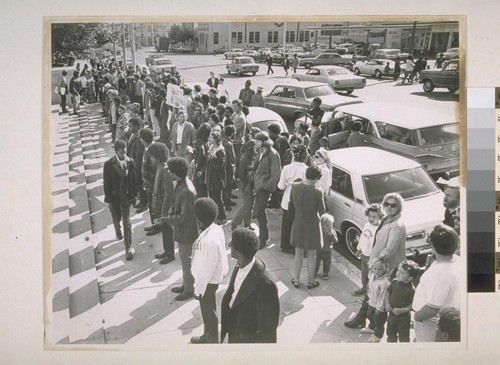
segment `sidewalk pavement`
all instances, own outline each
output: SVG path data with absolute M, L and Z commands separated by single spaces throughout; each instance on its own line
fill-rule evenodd
M 181 302 L 175 301 L 171 288 L 180 284 L 182 279 L 180 261 L 176 253 L 176 260 L 166 265 L 160 265 L 154 255 L 162 252 L 161 234 L 146 236 L 143 228 L 150 224 L 148 211 L 140 214 L 132 213 L 133 245 L 133 261 L 125 261 L 123 241 L 116 240 L 109 210 L 104 201 L 102 186 L 102 167 L 105 160 L 113 155 L 111 140 L 99 104 L 84 105 L 94 141 L 94 154 L 86 154 L 90 160 L 84 164 L 92 230 L 91 240 L 94 244 L 94 250 L 104 338 L 97 340 L 82 327 L 80 336 L 82 344 L 97 343 L 134 345 L 134 348 L 169 349 L 189 343 L 190 337 L 203 334 L 203 324 L 198 302 L 193 299 Z M 288 345 L 319 343 L 335 343 L 368 342 L 370 335 L 362 334 L 356 329 L 349 329 L 343 325 L 360 307 L 360 297 L 351 296 L 351 292 L 360 286 L 360 274 L 358 269 L 336 251 L 332 249 L 332 264 L 329 281 L 318 278 L 321 285 L 317 288 L 309 290 L 303 286 L 297 290 L 291 283 L 293 262 L 293 255 L 280 252 L 281 209 L 268 209 L 270 240 L 266 248 L 257 252 L 257 256 L 262 259 L 278 287 L 280 300 L 280 317 L 278 331 L 278 343 Z M 217 292 L 217 300 L 219 315 L 222 296 L 226 289 L 235 261 L 230 258 L 230 270 Z M 236 199 L 237 205 L 228 214 L 228 223 L 224 225 L 226 244 L 230 239 L 230 221 L 241 204 L 241 199 Z M 53 114 L 52 128 L 57 128 L 58 120 L 79 117 Z M 304 261 L 301 282 L 306 282 L 307 272 Z M 69 311 L 84 316 L 80 310 Z M 57 139 L 51 143 L 58 145 Z

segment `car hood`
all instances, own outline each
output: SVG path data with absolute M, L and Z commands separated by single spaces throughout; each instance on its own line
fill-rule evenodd
M 443 203 L 444 193 L 440 191 L 439 192 L 425 197 L 405 200 L 402 215 L 403 222 L 405 223 L 407 235 L 413 233 L 424 230 L 427 234 L 431 232 L 435 225 L 442 223 L 444 216 L 445 209 Z

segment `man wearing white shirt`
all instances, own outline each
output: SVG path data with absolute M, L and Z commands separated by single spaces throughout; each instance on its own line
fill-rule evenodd
M 266 271 L 264 262 L 260 259 L 255 257 L 259 244 L 258 236 L 251 230 L 246 228 L 236 228 L 232 233 L 232 239 L 230 243 L 231 251 L 231 257 L 237 260 L 228 288 L 223 297 L 221 307 L 221 344 L 228 334 L 228 343 L 276 343 L 280 309 L 278 293 L 276 285 L 268 275 Z
M 223 229 L 218 225 L 214 223 L 218 213 L 218 208 L 215 202 L 209 198 L 200 198 L 196 200 L 194 208 L 196 217 L 201 228 L 201 232 L 198 238 L 193 245 L 191 272 L 194 278 L 194 297 L 200 301 L 200 307 L 204 324 L 204 332 L 202 336 L 196 336 L 191 339 L 191 343 L 199 344 L 208 343 L 219 343 L 218 330 L 218 321 L 216 307 L 216 292 L 220 283 L 222 283 L 223 278 L 228 272 L 228 264 L 225 243 L 225 238 Z
M 414 317 L 414 326 L 416 342 L 436 342 L 435 335 L 439 318 L 438 313 L 441 308 L 450 307 L 460 309 L 460 297 L 461 281 L 463 269 L 459 256 L 454 254 L 460 239 L 454 229 L 443 224 L 436 225 L 429 238 L 436 260 L 431 265 L 423 274 L 417 287 L 413 299 L 412 308 L 415 312 Z

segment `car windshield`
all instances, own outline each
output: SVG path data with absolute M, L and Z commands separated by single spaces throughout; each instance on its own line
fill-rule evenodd
M 352 73 L 347 70 L 348 69 L 339 68 L 341 69 L 328 69 L 327 72 L 328 76 L 343 75 L 347 75 Z
M 156 61 L 156 65 L 165 65 L 172 64 L 172 61 L 169 59 L 159 59 Z
M 421 138 L 420 142 L 420 146 L 426 146 L 437 145 L 445 143 L 455 143 L 459 141 L 459 136 L 457 130 L 457 124 L 448 124 L 446 125 L 436 126 L 425 128 L 420 129 L 420 136 Z
M 315 86 L 307 88 L 304 91 L 305 95 L 307 99 L 311 99 L 315 97 L 323 96 L 327 95 L 331 95 L 335 94 L 335 93 L 332 88 L 328 85 L 318 85 L 320 86 Z
M 380 174 L 364 176 L 363 183 L 367 198 L 369 204 L 380 204 L 386 194 L 395 192 L 400 193 L 404 200 L 412 199 L 432 194 L 439 192 L 439 188 L 421 166 L 416 168 Z
M 247 59 L 241 59 L 240 58 L 239 63 L 242 64 L 252 63 L 254 61 L 250 58 L 245 58 Z

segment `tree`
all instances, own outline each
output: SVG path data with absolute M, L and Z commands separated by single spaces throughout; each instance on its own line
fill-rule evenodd
M 170 39 L 174 41 L 183 43 L 188 42 L 192 42 L 194 39 L 194 30 L 193 30 L 189 28 L 184 24 L 181 25 L 173 24 L 170 29 L 169 34 Z
M 81 53 L 85 50 L 94 50 L 108 43 L 119 40 L 120 31 L 113 31 L 108 25 L 100 23 L 57 23 L 52 25 L 52 54 L 58 53 L 67 54 L 71 52 L 76 53 Z

